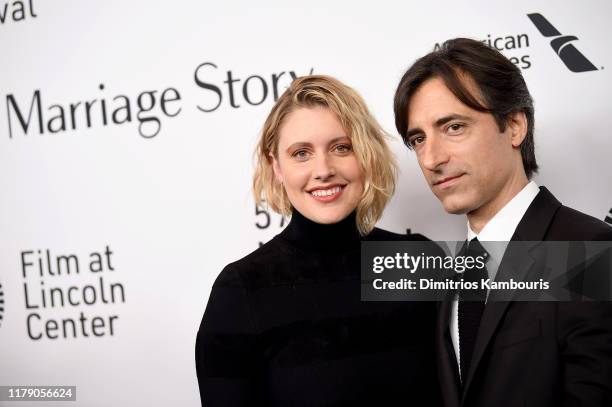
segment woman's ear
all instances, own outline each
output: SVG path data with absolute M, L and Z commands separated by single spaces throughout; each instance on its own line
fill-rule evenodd
M 507 124 L 511 132 L 511 142 L 514 148 L 519 148 L 525 138 L 527 134 L 528 125 L 526 116 L 524 112 L 515 112 L 509 116 Z
M 281 184 L 283 183 L 283 179 L 282 174 L 279 163 L 275 156 L 271 153 L 269 153 L 269 158 L 272 164 L 272 166 L 275 176 L 276 180 Z

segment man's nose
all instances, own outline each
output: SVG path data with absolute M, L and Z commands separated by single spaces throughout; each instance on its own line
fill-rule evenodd
M 442 165 L 446 164 L 449 160 L 450 156 L 443 140 L 436 136 L 431 136 L 427 138 L 418 158 L 422 167 L 430 171 L 438 171 Z
M 324 181 L 334 176 L 336 172 L 334 164 L 333 159 L 326 154 L 323 154 L 316 157 L 314 161 L 314 165 L 313 172 L 314 178 L 318 180 Z

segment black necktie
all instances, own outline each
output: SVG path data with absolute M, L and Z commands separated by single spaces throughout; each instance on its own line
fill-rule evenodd
M 459 338 L 459 352 L 462 383 L 465 383 L 468 374 L 478 330 L 485 304 L 487 291 L 481 287 L 481 279 L 488 278 L 486 267 L 480 269 L 476 267 L 471 268 L 466 268 L 463 274 L 463 281 L 477 283 L 479 288 L 477 289 L 460 289 L 458 293 L 458 316 Z M 467 244 L 467 250 L 465 250 L 465 255 L 475 258 L 478 256 L 484 256 L 486 262 L 489 256 L 476 237 Z

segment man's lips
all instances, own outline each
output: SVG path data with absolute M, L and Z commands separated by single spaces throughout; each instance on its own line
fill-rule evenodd
M 459 174 L 459 175 L 448 177 L 438 180 L 432 184 L 434 185 L 432 186 L 443 187 L 453 184 L 456 180 L 457 180 L 463 176 L 465 174 Z

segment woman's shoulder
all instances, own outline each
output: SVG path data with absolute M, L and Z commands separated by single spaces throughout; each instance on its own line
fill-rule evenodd
M 291 257 L 284 246 L 279 240 L 277 236 L 243 257 L 226 265 L 219 274 L 215 282 L 215 286 L 221 285 L 244 286 L 258 285 L 262 283 L 261 278 L 268 274 L 266 271 L 278 268 L 274 265 L 282 264 Z
M 368 235 L 364 236 L 363 240 L 368 241 L 429 241 L 430 239 L 421 234 L 415 233 L 411 233 L 409 229 L 406 232 L 406 234 L 401 234 L 392 232 L 382 229 L 378 228 L 374 228 Z

